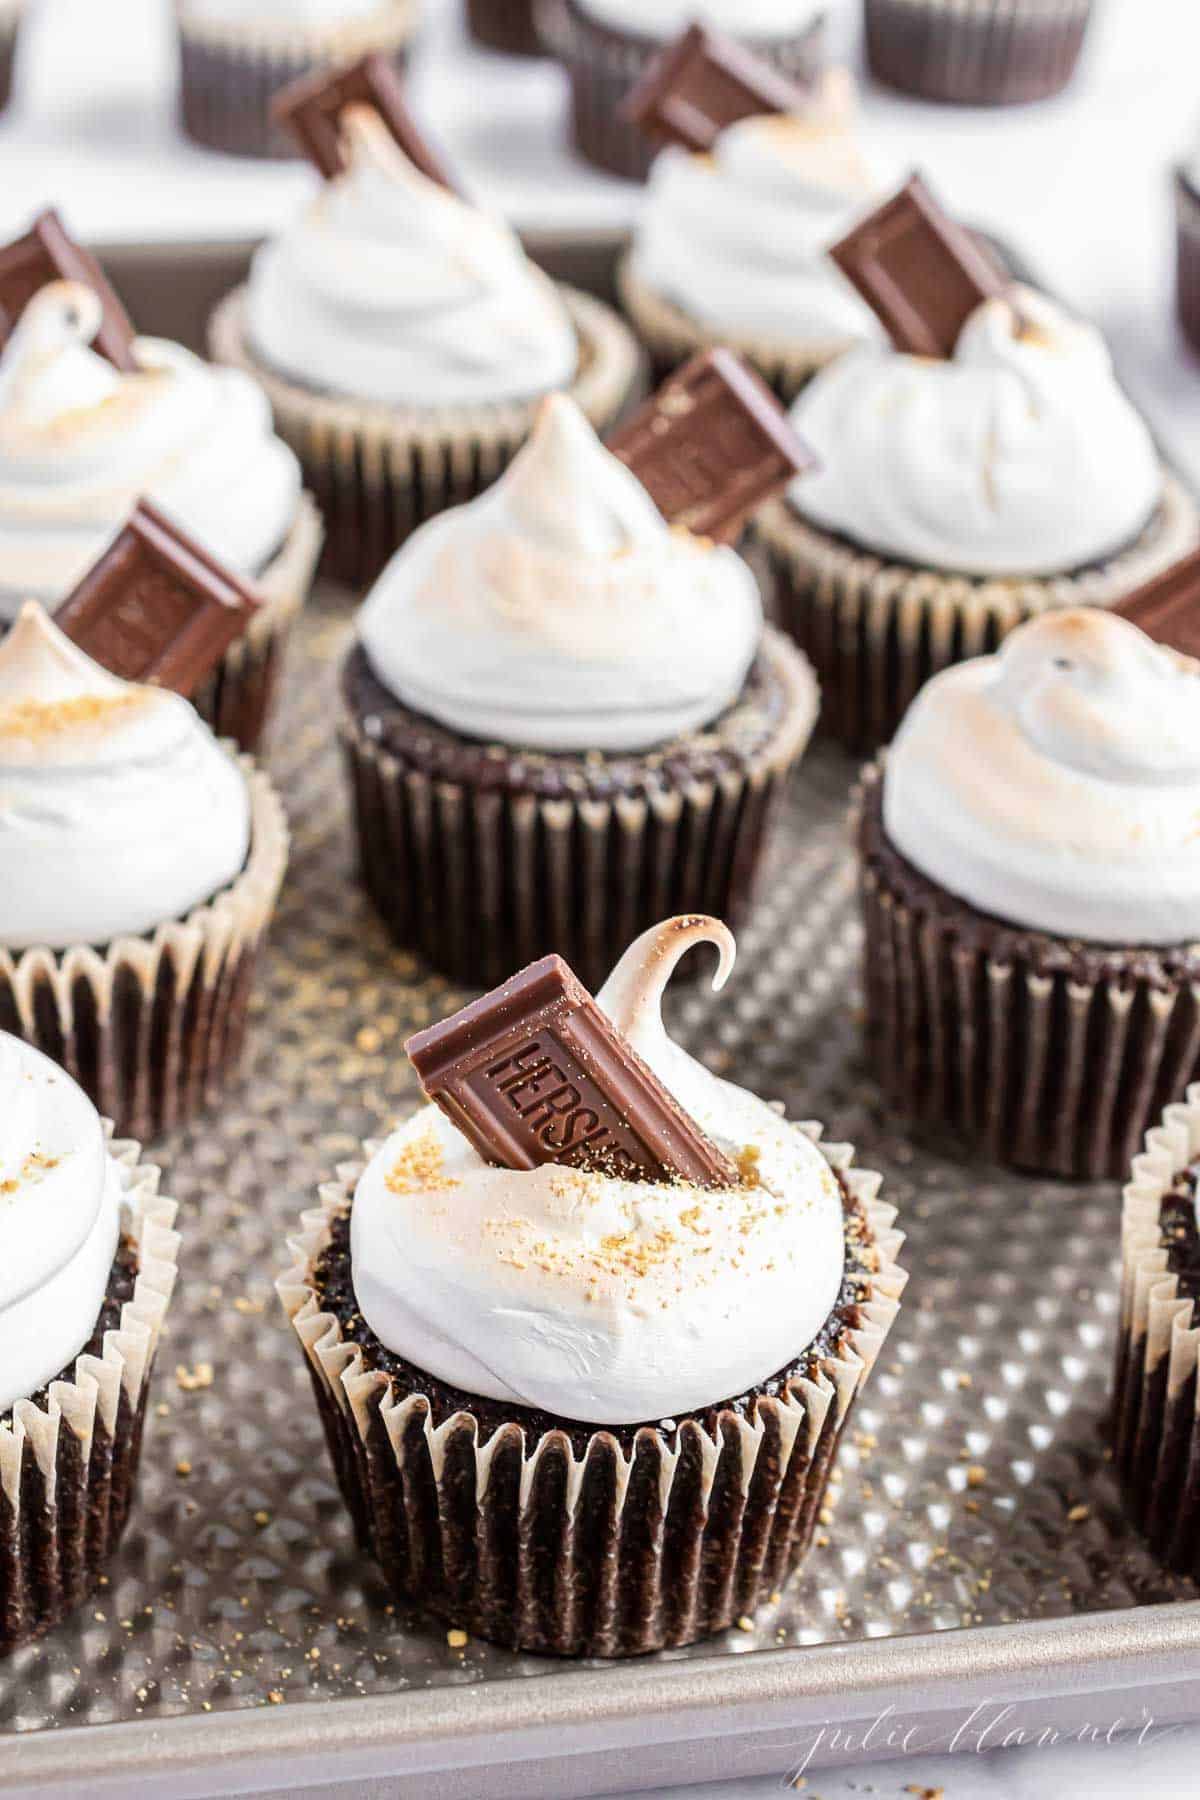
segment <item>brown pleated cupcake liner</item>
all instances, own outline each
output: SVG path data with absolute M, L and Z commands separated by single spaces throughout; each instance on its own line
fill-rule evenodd
M 0 1029 L 25 1039 L 66 1068 L 122 1136 L 146 1140 L 181 1125 L 212 1104 L 237 1070 L 245 1034 L 249 997 L 258 957 L 278 896 L 287 860 L 288 830 L 282 805 L 267 776 L 241 757 L 251 798 L 251 847 L 245 868 L 230 886 L 182 920 L 167 922 L 146 936 L 118 938 L 104 948 L 0 950 Z
M 852 346 L 853 340 L 845 337 L 790 345 L 752 334 L 736 332 L 699 321 L 649 288 L 635 271 L 631 254 L 625 253 L 617 268 L 617 287 L 622 306 L 650 358 L 655 386 L 697 353 L 711 348 L 730 347 L 747 358 L 783 403 L 790 403 L 821 368 Z
M 785 499 L 769 503 L 753 521 L 757 542 L 765 549 L 773 580 L 776 619 L 800 645 L 817 670 L 823 697 L 822 728 L 853 752 L 867 753 L 888 742 L 919 688 L 944 667 L 994 650 L 1017 625 L 1047 610 L 1082 605 L 1109 605 L 1172 565 L 1193 548 L 1200 534 L 1200 509 L 1178 481 L 1167 474 L 1160 509 L 1136 541 L 1106 561 L 1088 569 L 1046 578 L 979 578 L 918 569 L 884 560 L 805 522 Z
M 1193 186 L 1186 170 L 1178 169 L 1175 180 L 1175 204 L 1177 227 L 1176 287 L 1178 315 L 1181 327 L 1192 348 L 1200 355 L 1200 194 Z
M 1193 1577 L 1200 1577 L 1200 1381 L 1200 1325 L 1194 1301 L 1180 1291 L 1178 1278 L 1169 1268 L 1167 1243 L 1160 1224 L 1162 1202 L 1200 1153 L 1200 1086 L 1192 1086 L 1184 1100 L 1167 1107 L 1161 1123 L 1148 1132 L 1144 1151 L 1135 1158 L 1123 1198 L 1121 1306 L 1112 1421 L 1115 1458 L 1130 1513 L 1166 1567 Z
M 534 0 L 537 28 L 545 48 L 564 65 L 571 88 L 571 135 L 575 149 L 589 162 L 610 173 L 635 181 L 644 181 L 659 147 L 621 114 L 621 105 L 664 46 L 648 38 L 617 32 L 588 18 L 572 0 Z M 825 20 L 822 14 L 802 32 L 775 39 L 744 39 L 750 49 L 801 85 L 810 85 L 825 61 Z
M 79 1606 L 94 1591 L 125 1527 L 135 1491 L 148 1386 L 162 1324 L 175 1283 L 179 1243 L 174 1202 L 158 1194 L 159 1169 L 141 1162 L 137 1143 L 117 1141 L 110 1145 L 124 1183 L 121 1232 L 137 1246 L 137 1271 L 133 1294 L 123 1306 L 119 1327 L 106 1333 L 100 1355 L 85 1352 L 76 1359 L 70 1379 L 51 1382 L 43 1405 L 22 1399 L 0 1423 L 0 1656 L 42 1635 Z
M 0 14 L 0 109 L 7 105 L 12 93 L 20 19 L 19 9 L 11 14 Z
M 875 78 L 901 91 L 927 99 L 969 105 L 997 105 L 1034 102 L 1057 94 L 1068 84 L 1076 68 L 1091 14 L 1091 0 L 866 0 L 866 43 L 869 65 Z
M 238 289 L 221 303 L 210 322 L 210 351 L 215 361 L 242 369 L 259 381 L 271 400 L 278 432 L 295 450 L 321 511 L 326 532 L 323 572 L 352 586 L 367 587 L 414 528 L 444 510 L 473 498 L 497 480 L 530 433 L 540 398 L 478 406 L 413 409 L 381 407 L 305 390 L 256 362 L 247 340 L 244 289 Z M 606 432 L 642 385 L 642 356 L 633 335 L 609 306 L 560 284 L 558 289 L 576 328 L 580 346 L 580 366 L 568 391 L 600 433 Z
M 1200 981 L 1154 950 L 1086 947 L 1042 933 L 1009 928 L 945 894 L 904 860 L 884 838 L 881 814 L 881 763 L 866 768 L 856 806 L 865 945 L 863 975 L 866 1055 L 891 1111 L 917 1127 L 949 1127 L 994 1162 L 1030 1172 L 1083 1180 L 1122 1177 L 1152 1120 L 1200 1074 Z
M 690 912 L 713 914 L 737 927 L 752 903 L 763 854 L 791 772 L 811 736 L 818 707 L 817 686 L 807 665 L 778 634 L 768 633 L 763 649 L 787 697 L 780 725 L 760 749 L 714 778 L 687 777 L 660 768 L 645 788 L 599 798 L 562 791 L 551 797 L 497 786 L 494 763 L 483 757 L 478 785 L 431 773 L 380 745 L 354 717 L 342 723 L 342 740 L 352 792 L 362 877 L 375 907 L 399 945 L 419 950 L 432 966 L 465 986 L 491 986 L 552 949 L 564 956 L 585 983 L 598 987 L 633 938 L 663 917 Z
M 471 36 L 479 43 L 491 49 L 514 55 L 535 56 L 543 53 L 541 41 L 535 25 L 533 0 L 467 0 L 467 20 Z
M 562 1655 L 623 1656 L 681 1645 L 730 1626 L 784 1584 L 810 1545 L 841 1432 L 897 1313 L 906 1276 L 895 1263 L 903 1238 L 894 1228 L 895 1208 L 878 1201 L 879 1176 L 852 1168 L 853 1150 L 826 1145 L 824 1153 L 866 1215 L 875 1258 L 868 1297 L 848 1312 L 837 1351 L 778 1398 L 760 1397 L 750 1418 L 721 1412 L 711 1433 L 686 1419 L 670 1440 L 655 1430 L 639 1431 L 630 1452 L 608 1431 L 596 1429 L 580 1455 L 565 1432 L 549 1430 L 533 1443 L 515 1420 L 486 1439 L 472 1414 L 460 1411 L 435 1426 L 430 1399 L 365 1366 L 361 1347 L 344 1339 L 338 1319 L 322 1311 L 311 1279 L 335 1220 L 349 1205 L 362 1164 L 342 1166 L 289 1246 L 296 1262 L 276 1288 L 306 1354 L 329 1449 L 361 1546 L 375 1555 L 396 1593 L 475 1636 L 529 1651 Z
M 285 543 L 255 584 L 264 601 L 242 635 L 231 645 L 212 674 L 191 697 L 197 711 L 219 737 L 231 740 L 246 753 L 258 751 L 267 733 L 273 714 L 288 638 L 313 584 L 323 538 L 322 522 L 313 500 L 305 493 Z
M 271 33 L 252 23 L 239 28 L 189 19 L 185 0 L 176 0 L 180 61 L 180 118 L 185 134 L 203 146 L 230 154 L 257 158 L 290 159 L 302 154 L 293 137 L 269 117 L 273 97 L 295 80 L 353 61 L 372 50 L 387 53 L 401 70 L 420 21 L 418 0 L 387 0 L 368 18 L 328 31 L 307 33 L 297 27 Z

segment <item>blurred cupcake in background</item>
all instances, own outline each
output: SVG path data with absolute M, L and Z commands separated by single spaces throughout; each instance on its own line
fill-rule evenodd
M 1178 317 L 1183 331 L 1193 350 L 1200 355 L 1200 146 L 1194 155 L 1178 167 L 1175 174 L 1175 204 L 1177 235 L 1176 281 Z
M 466 0 L 467 22 L 472 37 L 485 47 L 510 54 L 528 56 L 542 54 L 542 46 L 534 18 L 535 0 Z
M 865 0 L 866 42 L 869 65 L 877 80 L 924 99 L 969 105 L 995 105 L 1034 102 L 1055 95 L 1068 84 L 1076 68 L 1092 12 L 1092 0 Z
M 24 9 L 24 0 L 0 0 L 0 108 L 4 107 L 11 97 L 21 17 Z
M 212 149 L 242 156 L 290 158 L 299 154 L 294 140 L 271 116 L 271 102 L 280 91 L 299 79 L 337 67 L 367 53 L 380 52 L 402 66 L 419 28 L 421 0 L 175 0 L 180 52 L 180 117 L 186 135 Z
M 548 49 L 563 63 L 571 84 L 571 136 L 581 156 L 606 171 L 633 180 L 645 180 L 656 150 L 623 111 L 623 102 L 665 48 L 694 22 L 731 34 L 794 81 L 806 86 L 815 78 L 824 61 L 827 0 L 656 0 L 536 0 L 539 30 Z

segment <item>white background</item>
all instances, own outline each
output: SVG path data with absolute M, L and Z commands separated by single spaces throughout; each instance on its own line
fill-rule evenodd
M 1069 95 L 1038 107 L 994 113 L 931 108 L 866 88 L 863 139 L 884 177 L 919 165 L 955 211 L 993 229 L 1023 251 L 1049 284 L 1097 320 L 1109 335 L 1125 379 L 1172 453 L 1200 483 L 1200 363 L 1187 356 L 1173 323 L 1171 165 L 1194 144 L 1200 157 L 1200 9 L 1193 0 L 1101 0 L 1080 76 Z M 0 123 L 0 240 L 16 234 L 39 207 L 54 202 L 77 233 L 96 242 L 242 238 L 269 230 L 301 203 L 311 180 L 304 168 L 245 164 L 189 148 L 174 133 L 172 102 L 173 61 L 168 0 L 40 0 L 25 32 L 18 104 Z M 463 45 L 454 0 L 426 0 L 433 17 L 413 80 L 414 106 L 477 195 L 524 224 L 576 229 L 627 225 L 635 217 L 637 190 L 580 169 L 562 147 L 563 90 L 557 70 L 471 52 Z M 824 1800 L 905 1800 L 909 1785 L 945 1788 L 946 1800 L 1116 1800 L 1146 1787 L 1159 1800 L 1193 1800 L 1200 1792 L 1200 1734 L 1189 1731 L 1149 1749 L 1056 1751 L 873 1767 L 848 1776 L 811 1774 L 806 1795 Z M 727 1800 L 779 1793 L 777 1780 L 689 1792 Z M 855 56 L 855 20 L 843 20 L 848 54 Z

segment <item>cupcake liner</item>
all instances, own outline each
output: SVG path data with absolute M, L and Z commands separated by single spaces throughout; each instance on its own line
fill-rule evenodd
M 264 602 L 252 617 L 246 630 L 228 649 L 213 672 L 191 698 L 198 713 L 220 737 L 230 739 L 245 753 L 259 749 L 273 713 L 288 637 L 312 586 L 323 537 L 322 520 L 310 495 L 304 494 L 289 533 L 279 552 L 254 583 Z
M 121 1230 L 137 1246 L 138 1266 L 133 1293 L 122 1309 L 119 1328 L 105 1332 L 101 1354 L 80 1353 L 69 1378 L 50 1382 L 43 1405 L 21 1399 L 0 1423 L 0 1656 L 8 1653 L 59 1623 L 95 1589 L 125 1527 L 136 1483 L 147 1391 L 162 1324 L 175 1282 L 179 1238 L 174 1228 L 176 1204 L 158 1193 L 159 1169 L 141 1162 L 137 1142 L 111 1143 L 124 1186 Z
M 283 1306 L 305 1350 L 330 1453 L 362 1546 L 374 1553 L 397 1593 L 474 1635 L 528 1651 L 566 1655 L 629 1655 L 691 1642 L 751 1612 L 786 1580 L 809 1546 L 842 1428 L 895 1318 L 906 1277 L 894 1261 L 903 1239 L 894 1228 L 895 1208 L 878 1201 L 879 1176 L 852 1168 L 853 1151 L 843 1144 L 823 1150 L 865 1215 L 875 1255 L 868 1298 L 848 1310 L 837 1350 L 775 1398 L 760 1395 L 749 1418 L 722 1410 L 709 1429 L 686 1419 L 670 1438 L 653 1429 L 639 1430 L 627 1450 L 610 1431 L 596 1429 L 580 1453 L 563 1430 L 547 1430 L 534 1442 L 514 1419 L 487 1438 L 473 1414 L 460 1410 L 436 1425 L 431 1399 L 366 1366 L 361 1346 L 344 1339 L 337 1317 L 322 1311 L 311 1278 L 336 1218 L 348 1207 L 362 1164 L 343 1165 L 289 1246 L 296 1263 L 276 1284 Z M 803 1126 L 816 1142 L 821 1128 Z
M 573 0 L 534 0 L 537 28 L 545 48 L 565 66 L 571 89 L 571 133 L 574 146 L 585 159 L 608 172 L 633 180 L 644 181 L 659 148 L 621 114 L 622 103 L 665 45 L 655 40 L 615 31 L 589 18 Z M 801 32 L 774 39 L 743 38 L 749 48 L 802 86 L 816 79 L 824 60 L 825 19 L 822 14 Z
M 868 1059 L 890 1109 L 915 1125 L 949 1126 L 994 1161 L 1027 1171 L 1078 1179 L 1120 1178 L 1151 1121 L 1200 1074 L 1200 947 L 1181 947 L 1178 953 L 1093 946 L 1004 925 L 949 895 L 918 872 L 887 840 L 882 825 L 881 763 L 866 768 L 856 810 L 864 932 L 865 1037 Z
M 471 37 L 486 47 L 510 54 L 528 56 L 541 55 L 542 45 L 534 22 L 534 0 L 467 0 L 466 16 Z
M 785 500 L 771 502 L 753 521 L 758 542 L 765 549 L 773 578 L 777 619 L 801 646 L 816 668 L 823 691 L 822 727 L 852 751 L 869 752 L 889 740 L 919 688 L 943 667 L 991 651 L 1022 622 L 1051 608 L 1111 604 L 1184 557 L 1200 537 L 1200 512 L 1190 494 L 1168 473 L 1160 508 L 1135 543 L 1095 567 L 1047 578 L 978 578 L 918 569 L 884 560 L 805 522 Z
M 1185 1100 L 1167 1107 L 1161 1123 L 1147 1133 L 1144 1151 L 1135 1158 L 1123 1198 L 1121 1306 L 1111 1436 L 1128 1509 L 1157 1555 L 1174 1571 L 1200 1577 L 1200 1425 L 1198 1421 L 1200 1326 L 1194 1301 L 1181 1292 L 1178 1279 L 1169 1269 L 1167 1243 L 1160 1225 L 1161 1204 L 1181 1174 L 1200 1156 L 1200 1085 L 1189 1087 Z
M 1181 326 L 1192 348 L 1200 355 L 1200 195 L 1193 186 L 1186 171 L 1178 169 L 1175 181 L 1175 201 L 1177 228 L 1177 251 L 1176 282 L 1178 315 Z
M 324 572 L 352 585 L 367 587 L 411 531 L 433 515 L 473 498 L 498 478 L 530 433 L 541 397 L 472 407 L 390 408 L 306 390 L 257 363 L 247 342 L 244 287 L 225 297 L 210 322 L 210 351 L 216 361 L 251 373 L 269 395 L 278 432 L 297 453 L 326 524 Z M 580 366 L 568 391 L 600 433 L 605 432 L 640 387 L 641 356 L 633 336 L 611 308 L 575 290 L 558 285 L 580 340 Z
M 630 941 L 662 917 L 694 911 L 720 916 L 736 927 L 751 903 L 765 844 L 791 770 L 809 741 L 819 700 L 811 670 L 779 634 L 768 632 L 763 653 L 785 696 L 779 724 L 747 755 L 732 752 L 718 771 L 687 772 L 686 746 L 661 757 L 603 759 L 613 779 L 578 792 L 569 781 L 554 781 L 550 793 L 519 781 L 504 783 L 504 766 L 480 744 L 474 770 L 455 777 L 437 757 L 427 758 L 429 722 L 412 713 L 411 743 L 404 754 L 378 741 L 361 717 L 347 716 L 341 735 L 353 795 L 362 877 L 374 904 L 398 943 L 418 950 L 433 966 L 462 984 L 491 986 L 552 948 L 563 955 L 587 985 L 599 985 Z M 537 762 L 513 751 L 507 766 Z
M 1091 0 L 866 0 L 866 45 L 870 69 L 878 80 L 922 98 L 971 105 L 996 105 L 1031 102 L 1050 97 L 1065 88 L 1076 68 L 1091 13 Z
M 181 920 L 164 923 L 150 935 L 120 937 L 102 949 L 76 945 L 61 952 L 38 947 L 14 953 L 0 947 L 0 1028 L 28 1041 L 66 1068 L 123 1136 L 146 1140 L 184 1123 L 214 1101 L 237 1068 L 245 1032 L 249 994 L 258 957 L 276 902 L 287 861 L 288 833 L 282 805 L 268 778 L 245 757 L 238 757 L 251 793 L 251 849 L 243 871 L 228 888 Z
M 0 3 L 0 110 L 4 107 L 11 98 L 21 12 L 19 8 L 6 8 Z
M 698 321 L 648 287 L 635 271 L 632 254 L 626 252 L 617 268 L 617 287 L 621 304 L 649 355 L 656 386 L 691 357 L 707 348 L 730 347 L 747 358 L 783 403 L 790 403 L 818 370 L 849 348 L 856 340 L 845 337 L 788 345 L 773 339 L 735 331 Z
M 270 119 L 270 104 L 276 94 L 295 80 L 349 63 L 374 50 L 388 54 L 401 70 L 419 22 L 419 0 L 384 0 L 369 17 L 318 31 L 290 25 L 273 30 L 258 20 L 241 24 L 197 20 L 188 16 L 187 0 L 175 0 L 180 54 L 180 103 L 182 128 L 190 138 L 212 149 L 246 157 L 292 159 L 302 154 L 289 133 Z

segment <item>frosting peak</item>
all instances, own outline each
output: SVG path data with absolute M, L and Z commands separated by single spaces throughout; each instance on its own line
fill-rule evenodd
M 573 401 L 559 395 L 543 406 L 534 433 L 501 479 L 478 499 L 427 522 L 397 553 L 361 609 L 359 635 L 376 676 L 401 702 L 470 737 L 536 749 L 621 751 L 645 748 L 712 722 L 740 693 L 761 636 L 761 602 L 754 576 L 736 553 L 669 527 L 638 480 L 604 447 Z
M 1017 925 L 1081 939 L 1124 945 L 1200 942 L 1200 672 L 1150 641 L 1134 625 L 1096 609 L 1047 614 L 1014 631 L 996 654 L 946 669 L 917 695 L 886 758 L 883 821 L 893 844 L 923 873 L 976 908 Z
M 713 941 L 722 952 L 720 981 L 733 961 L 733 938 L 717 920 L 671 919 L 643 936 L 626 953 L 598 998 L 683 1107 L 720 1146 L 754 1172 L 738 1187 L 711 1192 L 680 1183 L 632 1182 L 596 1171 L 547 1165 L 529 1172 L 490 1167 L 435 1107 L 425 1107 L 382 1146 L 358 1182 L 350 1222 L 355 1298 L 382 1343 L 433 1376 L 479 1395 L 601 1425 L 651 1422 L 731 1399 L 803 1354 L 838 1298 L 844 1260 L 844 1228 L 838 1180 L 810 1140 L 760 1100 L 712 1075 L 666 1036 L 658 1011 L 662 990 L 681 954 L 694 943 Z

